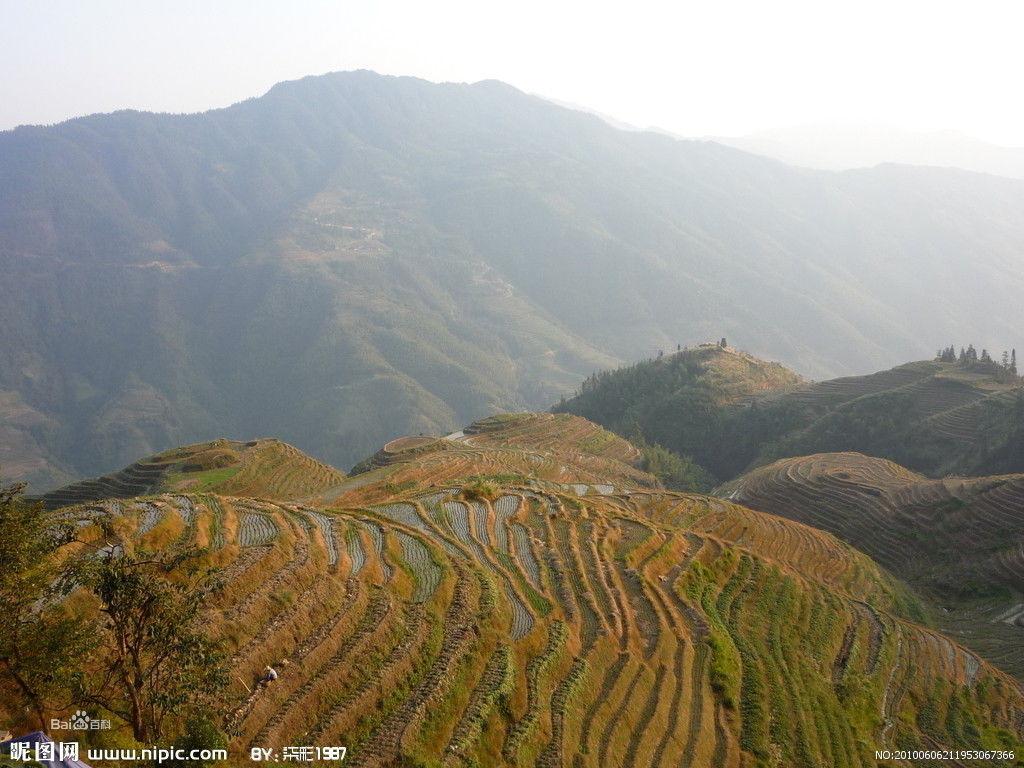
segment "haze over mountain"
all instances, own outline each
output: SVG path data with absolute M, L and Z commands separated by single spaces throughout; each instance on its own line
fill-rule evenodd
M 461 86 L 382 76 L 364 70 L 282 83 L 260 98 L 194 116 L 120 112 L 0 133 L 0 322 L 0 463 L 6 475 L 33 480 L 37 491 L 77 476 L 107 472 L 142 455 L 224 434 L 245 438 L 273 434 L 337 466 L 347 467 L 395 434 L 444 431 L 493 411 L 548 406 L 590 372 L 685 342 L 726 335 L 811 377 L 872 370 L 926 355 L 950 338 L 970 338 L 991 348 L 1010 347 L 1023 324 L 1024 182 L 944 169 L 889 166 L 837 174 L 798 169 L 719 145 L 625 131 L 493 81 Z
M 1020 179 L 1024 178 L 1024 147 L 1006 147 L 980 140 L 956 131 L 910 131 L 889 126 L 836 124 L 832 125 L 805 125 L 779 128 L 736 137 L 714 137 L 714 141 L 802 167 L 832 170 L 842 170 L 871 167 L 884 163 L 897 163 L 914 165 L 948 167 Z

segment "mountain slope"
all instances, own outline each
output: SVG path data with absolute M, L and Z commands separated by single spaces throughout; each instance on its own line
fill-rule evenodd
M 1024 676 L 1024 502 L 1024 475 L 930 480 L 893 463 L 851 452 L 785 459 L 752 471 L 715 491 L 736 502 L 826 530 L 866 552 L 942 606 L 935 614 L 939 623 L 963 642 L 1019 677 Z
M 1018 298 L 1024 285 L 1016 260 L 1024 234 L 1024 183 L 952 171 L 891 167 L 841 174 L 801 171 L 724 147 L 620 130 L 495 82 L 445 86 L 357 71 L 283 83 L 259 98 L 196 116 L 125 112 L 0 133 L 0 319 L 7 335 L 0 357 L 0 432 L 17 450 L 0 455 L 13 472 L 44 488 L 72 477 L 100 473 L 173 445 L 229 434 L 276 434 L 325 461 L 347 467 L 396 434 L 441 433 L 493 411 L 547 405 L 591 371 L 689 339 L 741 335 L 748 346 L 816 375 L 871 369 L 932 350 L 937 338 L 970 335 L 990 346 L 1008 346 L 1024 318 Z
M 115 498 L 128 498 L 174 492 L 215 492 L 223 494 L 257 496 L 267 499 L 282 500 L 299 498 L 322 492 L 344 481 L 344 474 L 305 455 L 292 446 L 275 439 L 254 440 L 244 443 L 222 439 L 175 449 L 135 462 L 121 470 L 106 476 L 76 482 L 42 495 L 40 499 L 48 509 Z
M 579 414 L 623 435 L 635 434 L 681 454 L 689 455 L 721 479 L 730 479 L 749 467 L 783 457 L 819 452 L 856 451 L 894 460 L 929 475 L 1024 471 L 1024 455 L 1014 450 L 1024 435 L 1024 383 L 992 363 L 965 365 L 935 360 L 910 363 L 875 374 L 808 383 L 777 365 L 746 357 L 736 381 L 716 372 L 722 359 L 736 359 L 736 352 L 705 346 L 599 375 L 587 381 L 577 396 L 556 406 L 556 410 Z
M 209 610 L 209 630 L 228 638 L 237 675 L 220 716 L 236 750 L 253 745 L 278 748 L 302 733 L 308 744 L 345 744 L 354 765 L 432 764 L 451 765 L 707 765 L 876 766 L 875 748 L 1016 747 L 1024 736 L 1024 697 L 1015 681 L 938 633 L 914 622 L 915 603 L 903 587 L 865 556 L 819 530 L 712 498 L 654 490 L 629 480 L 636 450 L 578 418 L 523 414 L 483 421 L 450 439 L 400 441 L 387 450 L 399 459 L 367 473 L 356 504 L 341 496 L 313 506 L 199 493 L 62 509 L 84 521 L 80 535 L 88 537 L 95 515 L 118 515 L 126 547 L 185 539 L 210 546 L 209 559 L 224 567 L 228 585 Z M 282 673 L 271 686 L 245 687 L 269 662 Z M 591 481 L 596 467 L 605 467 L 611 489 Z M 437 458 L 463 451 L 459 469 Z M 539 476 L 518 474 L 538 457 Z M 404 466 L 403 479 L 385 471 Z
M 767 131 L 740 137 L 715 137 L 721 143 L 798 166 L 835 170 L 869 167 L 888 162 L 915 165 L 949 167 L 1015 178 L 1024 178 L 1024 148 L 1000 146 L 976 139 L 954 131 L 909 131 L 883 126 L 806 125 Z
M 1002 448 L 1009 445 L 1024 426 L 1024 385 L 1019 377 L 1006 375 L 995 365 L 968 366 L 923 360 L 865 377 L 851 377 L 815 384 L 802 391 L 785 394 L 764 405 L 768 410 L 798 414 L 788 433 L 782 433 L 763 452 L 760 460 L 827 450 L 853 450 L 893 459 L 935 476 L 953 472 L 982 474 L 1000 470 Z M 1024 471 L 1024 456 L 1020 456 L 1005 469 Z

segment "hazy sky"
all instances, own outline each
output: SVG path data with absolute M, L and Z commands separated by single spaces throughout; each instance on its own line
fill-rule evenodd
M 266 91 L 274 82 L 330 71 L 364 68 L 437 80 L 470 81 L 497 77 L 527 91 L 593 108 L 639 126 L 656 126 L 684 135 L 737 135 L 774 127 L 807 123 L 884 123 L 912 129 L 952 128 L 1002 144 L 1024 145 L 1024 104 L 1022 100 L 1024 1 L 869 0 L 646 2 L 468 2 L 440 0 L 351 2 L 232 0 L 153 2 L 146 0 L 0 0 L 0 129 L 23 123 L 49 123 L 77 115 L 126 108 L 181 112 L 223 106 Z

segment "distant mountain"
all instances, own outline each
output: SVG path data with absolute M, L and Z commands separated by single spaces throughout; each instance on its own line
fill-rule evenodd
M 807 383 L 780 366 L 759 361 L 735 350 L 705 346 L 590 377 L 577 395 L 555 408 L 588 418 L 620 434 L 639 437 L 693 459 L 723 481 L 751 467 L 781 458 L 821 452 L 854 451 L 892 459 L 926 474 L 1024 472 L 1024 381 L 994 363 L 914 362 L 875 374 Z
M 1005 147 L 979 140 L 955 131 L 918 132 L 879 126 L 829 125 L 805 125 L 771 130 L 738 137 L 715 137 L 714 141 L 801 167 L 831 170 L 868 168 L 884 163 L 893 163 L 954 168 L 1020 179 L 1024 179 L 1024 147 Z
M 549 406 L 589 373 L 682 342 L 725 335 L 814 377 L 872 370 L 929 353 L 948 338 L 972 338 L 991 347 L 1011 346 L 1024 322 L 1021 246 L 1024 242 L 1024 183 L 956 171 L 891 166 L 839 174 L 796 169 L 723 146 L 626 131 L 495 82 L 444 85 L 355 71 L 280 84 L 260 98 L 195 116 L 122 112 L 0 133 L 0 466 L 5 475 L 32 480 L 34 491 L 123 466 L 138 456 L 223 435 L 276 435 L 335 466 L 348 467 L 397 434 L 441 433 L 494 411 Z

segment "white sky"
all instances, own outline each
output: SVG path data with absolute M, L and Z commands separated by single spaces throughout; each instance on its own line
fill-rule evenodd
M 264 92 L 277 81 L 330 71 L 366 68 L 389 74 L 412 74 L 432 80 L 473 81 L 495 77 L 530 92 L 589 107 L 639 126 L 657 126 L 682 135 L 739 135 L 774 127 L 810 123 L 887 124 L 915 130 L 953 129 L 998 143 L 1024 146 L 1024 3 L 1019 0 L 885 0 L 788 0 L 600 3 L 523 0 L 515 3 L 450 0 L 353 2 L 236 0 L 42 0 L 0 0 L 0 129 L 24 123 L 49 123 L 77 115 L 126 108 L 181 112 L 223 106 Z

